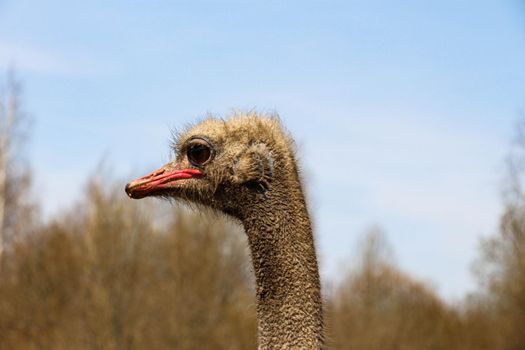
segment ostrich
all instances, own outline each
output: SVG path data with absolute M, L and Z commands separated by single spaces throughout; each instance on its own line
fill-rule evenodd
M 125 189 L 130 198 L 138 199 L 148 196 L 157 196 L 174 198 L 214 209 L 237 219 L 241 222 L 247 235 L 256 282 L 256 290 L 259 349 L 322 349 L 324 344 L 322 306 L 318 267 L 311 226 L 294 154 L 294 142 L 282 126 L 278 118 L 254 114 L 236 115 L 227 120 L 207 119 L 180 135 L 175 145 L 176 159 L 150 174 L 127 184 Z

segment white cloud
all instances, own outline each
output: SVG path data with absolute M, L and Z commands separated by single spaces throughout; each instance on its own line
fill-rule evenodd
M 40 73 L 65 75 L 66 76 L 90 76 L 109 70 L 108 66 L 97 61 L 85 54 L 69 52 L 59 52 L 29 44 L 0 41 L 0 66 L 4 69 L 13 66 L 21 71 L 25 70 Z

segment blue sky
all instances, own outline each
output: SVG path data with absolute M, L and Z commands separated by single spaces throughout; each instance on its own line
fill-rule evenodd
M 525 107 L 525 6 L 520 0 L 488 1 L 369 1 L 294 0 L 90 1 L 56 1 L 0 0 L 0 70 L 14 63 L 25 87 L 26 108 L 36 119 L 29 153 L 36 172 L 36 188 L 47 216 L 75 201 L 82 189 L 81 183 L 91 174 L 102 157 L 106 158 L 119 178 L 138 176 L 169 159 L 169 132 L 210 112 L 223 117 L 236 108 L 278 112 L 297 140 L 318 239 L 323 275 L 327 280 L 337 275 L 349 255 L 353 253 L 359 236 L 372 225 L 380 225 L 387 233 L 402 268 L 431 283 L 446 298 L 458 298 L 475 286 L 470 269 L 476 254 L 480 237 L 495 232 L 501 208 L 500 193 L 505 158 L 513 133 L 513 126 Z

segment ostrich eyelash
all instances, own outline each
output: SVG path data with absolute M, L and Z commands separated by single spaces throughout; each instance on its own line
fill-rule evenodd
M 179 130 L 175 128 L 171 128 L 170 130 L 171 136 L 169 142 L 170 148 L 177 154 L 179 154 L 181 150 L 179 141 L 180 141 L 183 135 L 183 133 Z

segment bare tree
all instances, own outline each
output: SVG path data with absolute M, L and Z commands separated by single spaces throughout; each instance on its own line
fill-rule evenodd
M 497 347 L 492 347 L 506 350 L 521 349 L 525 346 L 525 333 L 523 333 L 523 324 L 525 320 L 525 117 L 516 125 L 516 136 L 507 160 L 507 171 L 503 187 L 504 210 L 500 220 L 499 231 L 493 236 L 482 241 L 482 254 L 476 265 L 477 272 L 482 288 L 480 298 L 488 307 L 483 310 L 492 321 L 492 326 L 495 330 Z
M 29 117 L 21 110 L 21 87 L 13 71 L 9 71 L 4 84 L 0 88 L 0 265 L 1 267 L 2 256 L 8 242 L 14 238 L 31 220 L 34 207 L 29 200 L 28 191 L 31 181 L 30 171 L 24 158 L 24 146 L 29 128 Z

